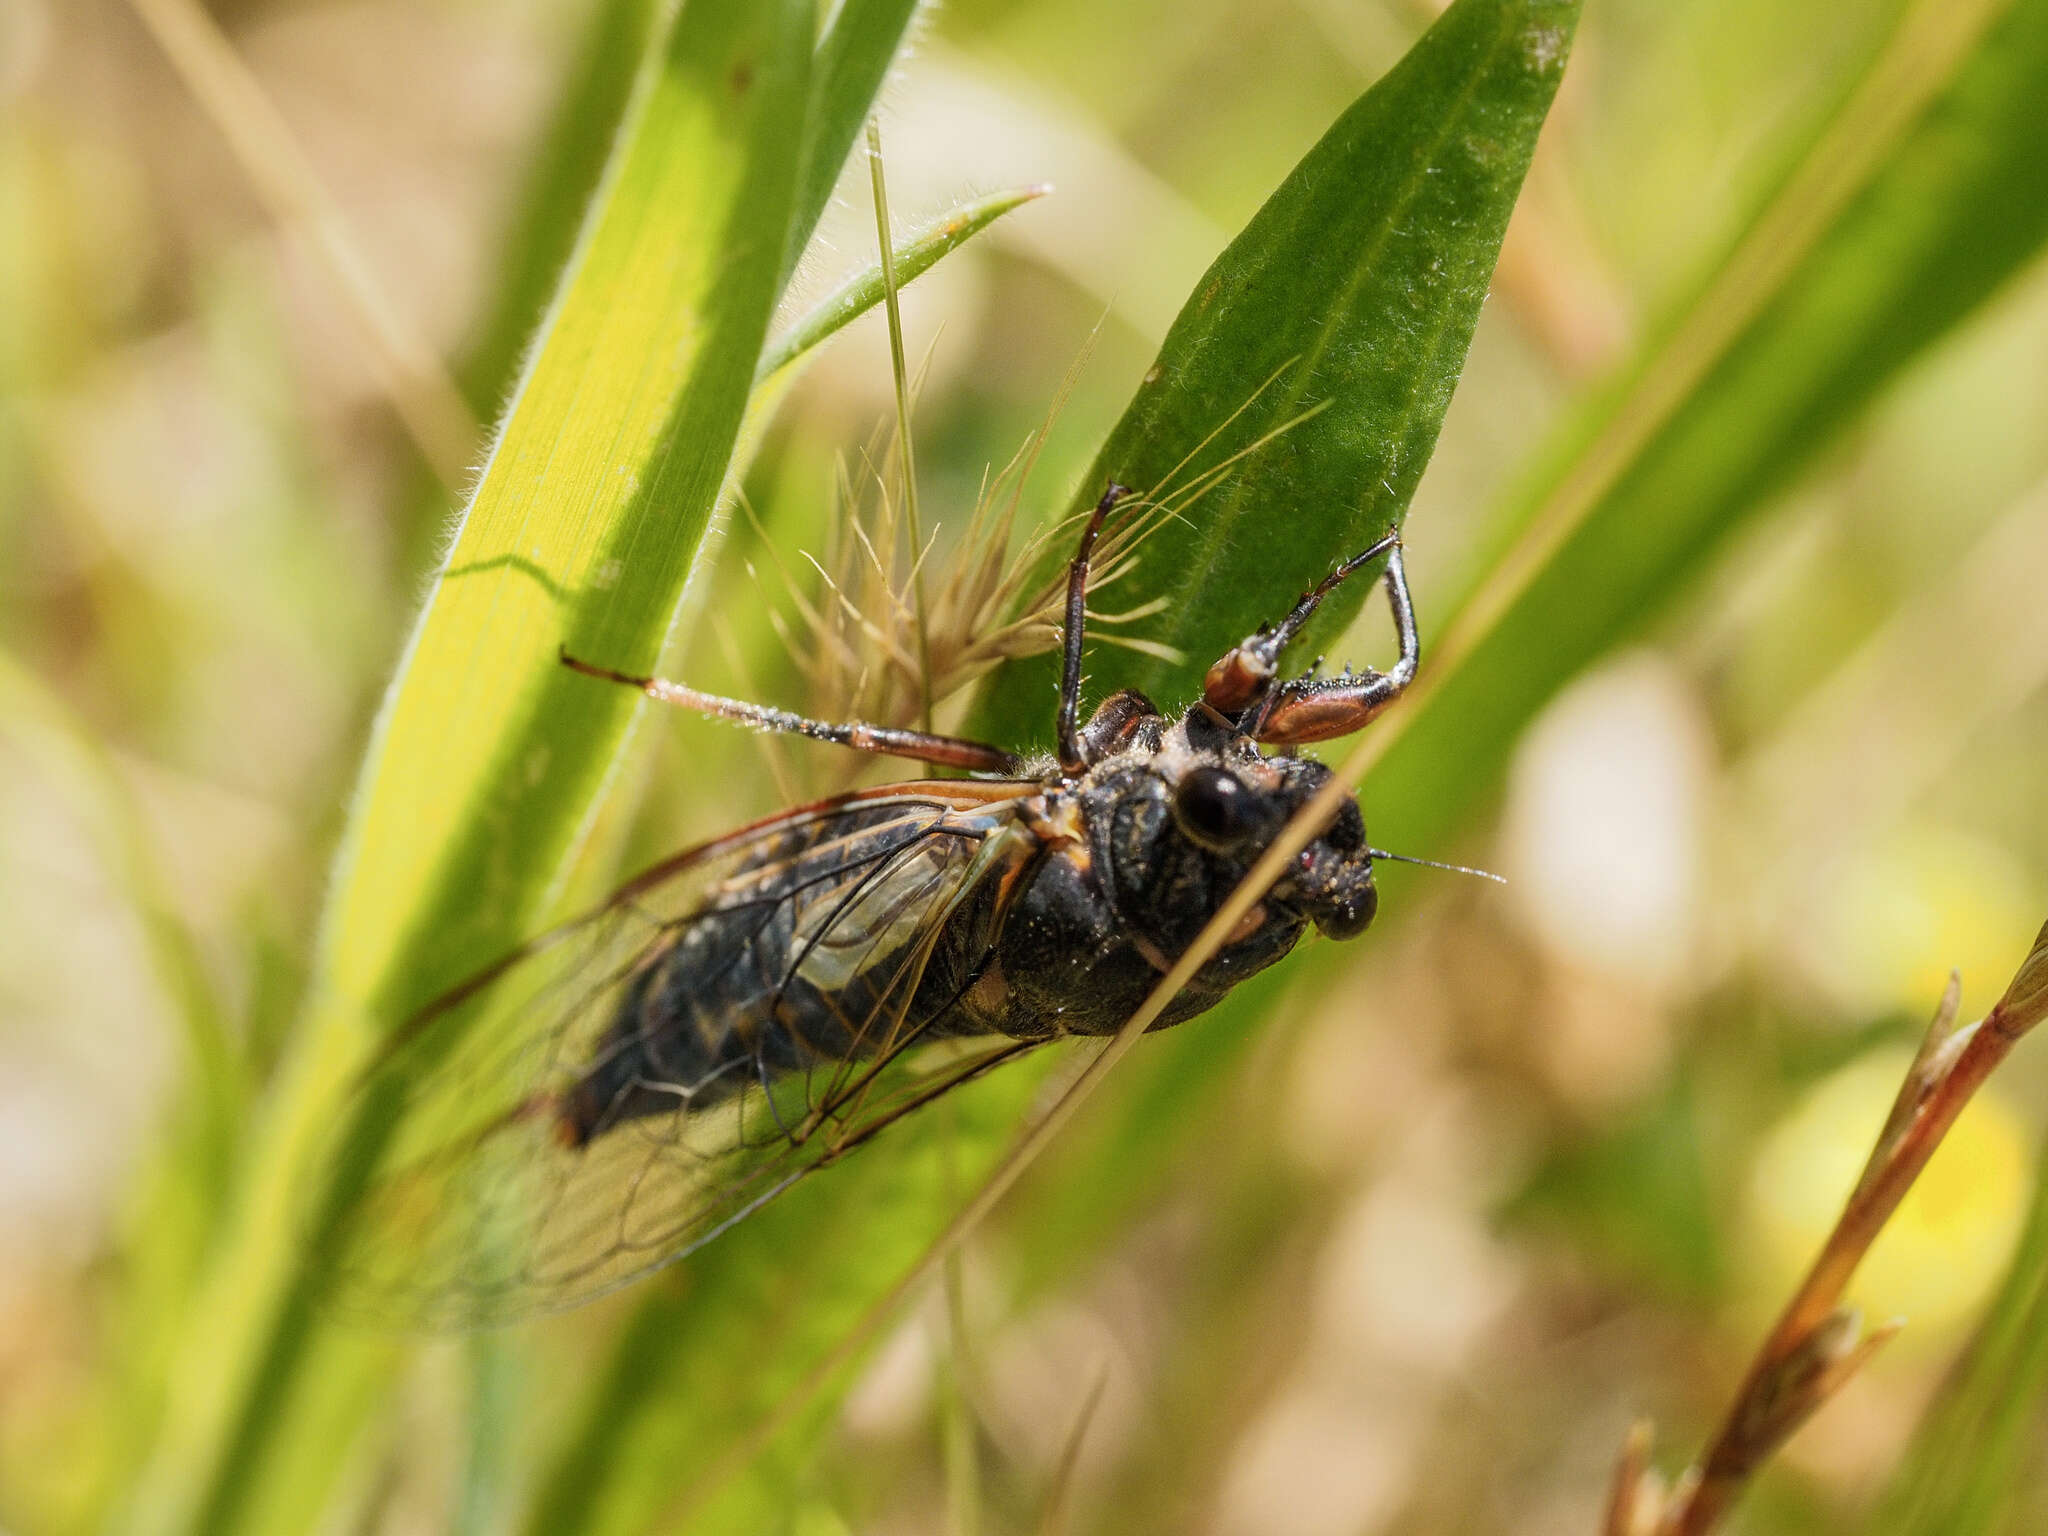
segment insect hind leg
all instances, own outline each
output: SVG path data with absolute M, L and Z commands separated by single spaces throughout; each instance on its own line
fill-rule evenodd
M 561 664 L 583 675 L 629 687 L 658 702 L 678 706 L 759 729 L 794 734 L 876 755 L 899 757 L 934 765 L 997 775 L 1014 775 L 1021 767 L 1021 759 L 999 747 L 974 740 L 857 721 L 839 722 L 819 721 L 784 710 L 712 694 L 669 680 L 626 673 L 575 658 L 564 647 L 559 653 Z

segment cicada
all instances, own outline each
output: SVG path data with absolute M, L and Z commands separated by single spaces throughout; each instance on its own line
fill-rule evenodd
M 396 1128 L 346 1241 L 345 1291 L 447 1323 L 483 1324 L 578 1303 L 674 1261 L 947 1091 L 1052 1040 L 1117 1033 L 1291 817 L 1330 777 L 1317 761 L 1269 751 L 1355 732 L 1400 695 L 1417 670 L 1417 633 L 1397 540 L 1392 534 L 1351 559 L 1208 670 L 1201 698 L 1174 716 L 1127 688 L 1080 720 L 1084 616 L 1091 552 L 1125 490 L 1112 483 L 1089 519 L 1067 573 L 1055 755 L 1028 761 L 984 742 L 878 725 L 824 722 L 562 657 L 576 671 L 729 720 L 970 773 L 861 789 L 794 808 L 674 855 L 629 881 L 592 913 L 523 946 L 401 1027 L 366 1076 Z M 1348 940 L 1375 917 L 1374 855 L 1352 799 L 1230 933 L 1152 1027 L 1183 1023 L 1289 952 L 1309 930 Z M 1334 587 L 1381 557 L 1400 655 L 1389 670 L 1282 677 L 1281 657 Z

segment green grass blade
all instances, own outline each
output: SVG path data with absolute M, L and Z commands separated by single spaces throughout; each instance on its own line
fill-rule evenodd
M 440 578 L 385 716 L 328 928 L 324 972 L 387 1021 L 408 1011 L 527 933 L 635 712 L 630 692 L 590 688 L 556 664 L 557 646 L 621 667 L 649 668 L 657 658 L 723 478 L 775 288 L 762 243 L 783 238 L 795 151 L 786 127 L 803 87 L 805 58 L 782 35 L 796 6 L 723 8 L 697 3 L 684 9 Z
M 448 1536 L 493 1536 L 507 1529 L 526 1482 L 519 1460 L 519 1434 L 525 1414 L 542 1378 L 531 1369 L 518 1337 L 502 1329 L 475 1334 L 466 1341 L 466 1374 L 469 1388 L 466 1418 L 467 1437 L 460 1492 L 455 1500 Z
M 123 1211 L 123 1282 L 108 1325 L 114 1387 L 97 1422 L 113 1465 L 140 1453 L 164 1411 L 164 1386 L 179 1324 L 220 1227 L 252 1093 L 250 1068 L 152 835 L 105 745 L 58 694 L 11 655 L 0 651 L 0 734 L 68 797 L 97 851 L 110 887 L 128 904 L 163 1003 L 181 1028 L 185 1054 L 178 1091 L 161 1125 L 152 1134 L 142 1187 Z
M 2007 1515 L 2034 1459 L 2044 1397 L 2048 1397 L 2048 1163 L 2037 1170 L 2034 1203 L 2008 1273 L 1964 1359 L 1925 1418 L 1870 1529 L 1891 1536 L 1985 1536 L 2017 1528 Z
M 534 147 L 509 222 L 498 242 L 500 254 L 487 311 L 478 319 L 455 370 L 457 385 L 479 420 L 494 420 L 513 391 L 525 356 L 579 238 L 585 216 L 601 178 L 662 12 L 658 0 L 600 0 L 586 20 L 578 58 Z M 431 569 L 443 551 L 446 519 L 454 503 L 447 488 L 423 462 L 416 464 L 403 502 L 401 559 L 406 569 Z
M 1569 50 L 1578 5 L 1560 0 L 1458 0 L 1393 69 L 1338 120 L 1204 276 L 1173 326 L 1153 367 L 1074 497 L 1075 512 L 1091 507 L 1112 478 L 1145 494 L 1176 487 L 1277 431 L 1145 546 L 1138 570 L 1103 602 L 1114 610 L 1168 598 L 1163 626 L 1146 632 L 1181 649 L 1181 661 L 1119 656 L 1116 678 L 1172 705 L 1194 696 L 1204 668 L 1258 622 L 1282 615 L 1307 585 L 1399 523 L 1436 440 L 1494 267 L 1501 237 Z M 999 673 L 981 706 L 979 735 L 1048 740 L 1055 664 L 1049 656 Z M 1370 590 L 1353 581 L 1327 604 L 1317 632 L 1335 633 Z
M 1220 1117 L 1229 1113 L 1248 1058 L 1272 1043 L 1271 1026 L 1287 1017 L 1284 999 L 1300 996 L 1300 956 L 1242 983 L 1190 1027 L 1160 1032 L 1128 1057 L 1087 1113 L 1066 1130 L 1035 1174 L 1008 1197 L 1003 1230 L 1028 1235 L 1009 1255 L 1006 1267 L 1014 1304 L 1022 1306 L 1041 1291 L 1081 1274 L 1156 1209 L 1163 1191 L 1212 1159 L 1230 1135 L 1220 1128 Z
M 1555 458 L 1555 471 L 1511 521 L 1529 532 L 1518 567 L 1495 571 L 1467 632 L 1491 626 L 1368 781 L 1372 803 L 1399 818 L 1387 841 L 1423 852 L 1441 845 L 1478 795 L 1496 780 L 1515 734 L 1561 683 L 1652 615 L 1744 518 L 1756 512 L 1894 377 L 2020 269 L 2048 237 L 2048 160 L 2036 153 L 2048 91 L 2048 3 L 2016 0 L 1979 36 L 1987 6 L 1918 6 L 1806 160 L 1690 309 Z
M 631 97 L 631 87 L 653 38 L 660 7 L 657 0 L 601 0 L 589 20 L 579 59 L 544 132 L 526 179 L 516 218 L 504 241 L 491 305 L 458 376 L 472 407 L 486 418 L 497 410 L 516 380 L 520 360 L 566 266 Z
M 164 999 L 183 1032 L 197 1137 L 203 1147 L 203 1182 L 213 1197 L 223 1193 L 232 1151 L 240 1132 L 250 1087 L 247 1068 L 200 950 L 138 809 L 100 739 L 57 693 L 13 656 L 0 651 L 0 726 L 72 799 L 115 889 L 126 899 L 139 926 L 145 954 Z
M 892 1139 L 791 1192 L 654 1285 L 573 1419 L 574 1431 L 542 1481 L 525 1526 L 531 1536 L 615 1536 L 682 1528 L 696 1532 L 773 1530 L 796 1501 L 788 1480 L 821 1422 L 821 1407 L 807 1402 L 765 1446 L 754 1445 L 757 1430 L 927 1244 L 946 1216 L 946 1192 L 985 1173 L 1047 1063 L 1025 1063 L 958 1091 L 946 1101 L 954 1114 L 928 1113 L 891 1132 Z
M 579 64 L 564 92 L 534 165 L 494 293 L 492 309 L 462 370 L 462 383 L 474 406 L 489 411 L 510 385 L 522 352 L 571 252 L 581 220 L 603 166 L 661 7 L 653 0 L 604 0 L 592 18 Z M 855 0 L 834 10 L 814 57 L 799 189 L 785 244 L 782 280 L 785 285 L 831 195 L 837 176 L 916 10 L 915 0 Z
M 829 202 L 835 185 L 919 8 L 919 0 L 844 0 L 831 9 L 829 24 L 818 43 L 813 68 L 814 84 L 808 99 L 802 158 L 778 286 L 786 285 Z
M 763 382 L 884 300 L 883 270 L 878 260 L 855 274 L 767 344 L 757 369 L 756 382 Z M 1045 194 L 1050 188 L 1035 186 L 998 193 L 963 204 L 950 213 L 921 227 L 893 251 L 895 278 L 901 289 L 958 247 L 1010 211 Z
M 184 1350 L 181 1405 L 132 1508 L 140 1529 L 212 1531 L 303 1529 L 312 1519 L 391 1360 L 390 1342 L 338 1334 L 319 1311 L 307 1244 L 346 1212 L 347 1186 L 337 1183 L 317 1217 L 301 1216 L 309 1152 L 342 1112 L 351 1065 L 367 1038 L 529 931 L 550 901 L 634 714 L 630 693 L 579 684 L 555 662 L 558 644 L 623 665 L 648 666 L 661 648 L 724 477 L 773 301 L 795 190 L 812 39 L 812 8 L 802 0 L 690 0 L 644 71 L 596 205 L 388 701 L 346 838 L 320 951 L 315 1009 L 253 1160 L 243 1222 Z M 365 1112 L 345 1134 L 365 1154 L 386 1127 Z

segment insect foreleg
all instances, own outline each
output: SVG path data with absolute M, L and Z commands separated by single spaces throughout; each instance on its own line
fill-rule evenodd
M 1370 547 L 1347 560 L 1299 598 L 1293 609 L 1276 625 L 1264 625 L 1212 665 L 1204 681 L 1204 703 L 1234 720 L 1247 714 L 1271 695 L 1276 685 L 1279 658 L 1310 620 L 1328 594 L 1374 559 L 1391 551 L 1388 572 L 1390 582 L 1404 579 L 1395 575 L 1399 562 L 1398 533 L 1389 533 Z M 1399 600 L 1405 602 L 1405 586 Z
M 1387 673 L 1368 668 L 1333 679 L 1297 678 L 1271 688 L 1245 715 L 1239 727 L 1262 743 L 1285 745 L 1313 742 L 1348 735 L 1360 729 L 1388 705 L 1413 681 L 1419 662 L 1419 639 L 1399 545 L 1395 542 L 1390 551 L 1384 579 L 1399 644 L 1399 659 Z M 1374 552 L 1369 552 L 1341 568 L 1309 597 L 1316 599 Z
M 635 688 L 651 699 L 762 729 L 795 734 L 873 754 L 900 757 L 935 765 L 1001 775 L 1015 774 L 1021 765 L 1018 757 L 996 746 L 974 740 L 862 722 L 828 722 L 814 720 L 792 712 L 707 693 L 669 680 L 627 674 L 580 660 L 562 650 L 561 663 L 581 674 Z

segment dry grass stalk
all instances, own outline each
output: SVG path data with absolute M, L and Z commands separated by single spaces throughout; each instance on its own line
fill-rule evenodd
M 1065 1439 L 1050 1481 L 1040 1527 L 1040 1536 L 1064 1536 L 1069 1529 L 1074 1489 L 1086 1435 L 1108 1385 L 1108 1373 L 1106 1368 L 1099 1373 L 1079 1409 Z
M 135 11 L 160 45 L 201 108 L 212 119 L 273 217 L 285 228 L 303 230 L 362 337 L 377 378 L 398 419 L 441 482 L 453 492 L 462 488 L 478 449 L 481 429 L 438 355 L 402 314 L 374 273 L 346 219 L 274 102 L 205 7 L 196 0 L 131 0 Z
M 1991 1011 L 1978 1023 L 1957 1029 L 1961 978 L 1953 976 L 1865 1166 L 1828 1240 L 1757 1353 L 1713 1442 L 1667 1495 L 1654 1484 L 1646 1425 L 1634 1430 L 1619 1462 L 1604 1536 L 1703 1536 L 1717 1525 L 1756 1471 L 1901 1325 L 1892 1322 L 1865 1333 L 1858 1313 L 1840 1302 L 1861 1261 L 1971 1097 L 2021 1038 L 2048 1014 L 2048 925 L 2044 925 L 2021 968 Z
M 778 578 L 797 622 L 774 621 L 809 682 L 813 711 L 823 718 L 856 718 L 891 725 L 918 724 L 926 709 L 944 706 L 1001 663 L 1057 649 L 1066 579 L 1063 566 L 1049 579 L 1034 579 L 1074 535 L 1085 513 L 1038 529 L 1012 549 L 1024 486 L 1075 379 L 1071 372 L 1045 422 L 984 486 L 964 528 L 941 558 L 934 553 L 939 526 L 919 530 L 893 488 L 903 483 L 896 433 L 883 432 L 861 456 L 858 470 L 840 466 L 831 538 L 820 558 L 805 557 L 817 577 L 815 594 L 777 561 Z M 1090 597 L 1133 572 L 1143 543 L 1223 481 L 1236 464 L 1316 412 L 1313 407 L 1198 471 L 1192 464 L 1282 374 L 1283 367 L 1154 486 L 1126 499 L 1095 548 Z M 1178 661 L 1175 649 L 1128 632 L 1128 627 L 1161 611 L 1166 598 L 1118 610 L 1089 609 L 1090 640 Z

